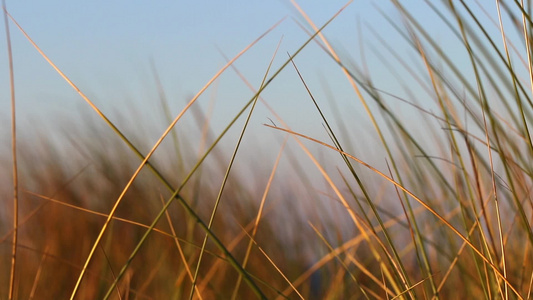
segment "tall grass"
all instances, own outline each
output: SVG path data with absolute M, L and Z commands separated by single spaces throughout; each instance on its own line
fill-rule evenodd
M 5 9 L 5 14 L 43 57 L 90 106 L 80 120 L 34 128 L 35 133 L 16 132 L 13 112 L 13 150 L 2 157 L 2 169 L 12 171 L 14 180 L 2 182 L 1 260 L 0 293 L 12 299 L 193 299 L 248 299 L 253 297 L 287 299 L 478 299 L 530 299 L 533 282 L 532 175 L 533 144 L 530 134 L 533 112 L 533 66 L 531 50 L 531 5 L 518 1 L 495 1 L 493 19 L 480 16 L 488 6 L 460 1 L 424 2 L 456 43 L 453 49 L 443 44 L 400 1 L 391 1 L 397 9 L 395 18 L 383 12 L 382 19 L 410 50 L 409 55 L 398 54 L 396 45 L 365 24 L 359 59 L 339 53 L 323 31 L 345 7 L 319 28 L 296 2 L 292 2 L 304 23 L 298 25 L 310 36 L 287 57 L 265 58 L 262 83 L 256 87 L 233 64 L 273 28 L 230 59 L 178 113 L 171 111 L 164 89 L 156 73 L 164 129 L 156 137 L 131 115 L 107 116 L 56 66 Z M 253 94 L 222 128 L 213 126 L 212 113 L 205 114 L 195 103 L 222 73 L 233 71 Z M 263 95 L 283 72 L 300 80 L 291 88 L 303 90 L 316 113 L 311 121 L 323 125 L 323 133 L 311 132 L 279 114 Z M 298 54 L 315 43 L 335 63 L 352 89 L 349 95 L 339 95 L 331 89 L 329 103 L 315 94 L 318 89 L 330 90 L 327 78 L 321 87 L 310 85 Z M 366 62 L 369 49 L 403 90 L 391 90 Z M 361 117 L 348 119 L 336 97 L 347 97 L 361 107 Z M 261 122 L 253 118 L 259 106 L 272 117 L 259 130 L 251 124 Z M 253 141 L 255 131 L 270 134 L 273 142 Z M 233 152 L 221 150 L 223 146 L 233 146 Z M 185 120 L 191 114 L 196 123 Z

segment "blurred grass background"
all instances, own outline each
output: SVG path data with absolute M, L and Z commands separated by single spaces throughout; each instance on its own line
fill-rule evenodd
M 494 23 L 482 23 L 479 15 L 470 12 L 476 2 L 442 1 L 443 12 L 428 1 L 424 2 L 463 47 L 449 47 L 430 34 L 401 3 L 394 1 L 399 19 L 383 18 L 411 48 L 410 55 L 403 55 L 367 25 L 370 51 L 395 78 L 402 91 L 389 90 L 365 59 L 363 44 L 358 59 L 335 49 L 294 1 L 310 39 L 287 56 L 277 53 L 264 59 L 255 76 L 265 76 L 261 84 L 250 83 L 233 64 L 224 72 L 232 72 L 250 87 L 250 98 L 231 111 L 219 105 L 216 75 L 213 86 L 205 85 L 207 93 L 181 100 L 183 107 L 175 112 L 155 69 L 151 79 L 160 94 L 148 102 L 160 113 L 156 117 L 133 105 L 121 106 L 104 121 L 88 107 L 56 117 L 52 123 L 32 119 L 30 128 L 17 133 L 18 195 L 13 201 L 12 154 L 6 146 L 2 154 L 0 245 L 0 294 L 16 299 L 104 299 L 248 299 L 252 297 L 290 299 L 427 299 L 529 299 L 533 285 L 531 199 L 533 145 L 529 133 L 532 118 L 531 5 L 516 1 L 496 1 Z M 316 43 L 336 64 L 354 90 L 348 98 L 362 106 L 358 114 L 347 116 L 345 104 L 325 73 L 320 86 L 309 86 L 299 66 L 316 63 L 298 59 L 299 51 Z M 263 94 L 282 72 L 301 81 L 292 87 L 309 93 L 303 103 L 314 110 L 314 116 L 293 114 L 281 118 Z M 133 152 L 131 144 L 145 157 L 173 120 L 177 123 L 136 178 L 131 180 L 143 158 Z M 326 90 L 327 98 L 316 98 L 314 90 Z M 310 130 L 300 119 L 321 129 Z M 108 228 L 106 219 L 117 204 Z M 19 215 L 15 232 L 12 216 Z M 225 122 L 213 121 L 222 115 Z M 154 230 L 146 231 L 153 222 Z

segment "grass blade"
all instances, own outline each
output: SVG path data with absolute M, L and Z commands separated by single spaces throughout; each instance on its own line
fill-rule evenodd
M 5 0 L 2 0 L 2 4 L 6 37 L 7 48 L 9 68 L 10 89 L 11 101 L 11 123 L 12 161 L 13 189 L 13 220 L 12 253 L 11 266 L 10 271 L 9 292 L 8 297 L 10 300 L 14 298 L 15 289 L 16 269 L 17 246 L 18 242 L 19 212 L 18 180 L 17 151 L 16 120 L 15 91 L 14 80 L 14 71 L 12 50 L 9 26 L 8 18 Z

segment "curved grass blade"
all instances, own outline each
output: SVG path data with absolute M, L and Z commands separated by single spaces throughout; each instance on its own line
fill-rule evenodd
M 255 109 L 259 95 L 258 93 L 253 100 L 252 106 L 249 112 L 242 129 L 225 174 L 211 214 L 207 228 L 211 230 L 217 210 L 221 200 L 223 192 L 225 188 L 230 173 L 245 132 L 247 128 L 252 115 Z M 193 299 L 194 294 L 201 264 L 203 256 L 208 240 L 208 234 L 204 238 L 198 260 L 193 280 L 191 292 L 189 299 Z M 261 84 L 261 88 L 263 86 L 266 80 L 271 67 L 280 45 L 278 42 L 278 45 L 268 67 Z
M 8 298 L 11 300 L 14 296 L 16 268 L 17 246 L 18 241 L 19 213 L 18 181 L 17 150 L 16 121 L 16 116 L 14 76 L 14 71 L 12 50 L 9 26 L 5 0 L 3 0 L 2 4 L 5 28 L 9 69 L 10 92 L 11 102 L 11 119 L 12 165 L 13 187 L 13 225 L 12 248 L 12 252 L 10 273 Z

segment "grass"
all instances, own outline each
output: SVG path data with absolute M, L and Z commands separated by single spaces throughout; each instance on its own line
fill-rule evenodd
M 309 38 L 284 59 L 276 50 L 261 73 L 263 82 L 255 88 L 233 63 L 278 25 L 272 27 L 223 66 L 174 118 L 155 71 L 165 127 L 162 134 L 148 139 L 133 117 L 121 115 L 128 122 L 128 131 L 107 115 L 56 66 L 5 9 L 7 46 L 11 54 L 10 25 L 15 25 L 56 72 L 88 103 L 92 111 L 84 111 L 84 122 L 60 124 L 62 136 L 53 140 L 59 129 L 36 128 L 35 136 L 16 132 L 14 65 L 10 55 L 12 154 L 1 158 L 4 170 L 12 169 L 13 180 L 0 186 L 3 196 L 4 217 L 0 223 L 1 266 L 6 266 L 0 274 L 0 293 L 11 299 L 247 299 L 251 298 L 302 299 L 530 299 L 533 282 L 532 175 L 533 144 L 530 134 L 533 111 L 533 66 L 531 50 L 531 7 L 519 1 L 497 2 L 495 18 L 489 23 L 475 3 L 444 1 L 438 6 L 426 0 L 425 4 L 461 46 L 461 60 L 435 38 L 415 15 L 395 0 L 397 19 L 383 12 L 383 19 L 410 48 L 412 57 L 397 54 L 391 41 L 371 29 L 366 31 L 374 43 L 361 44 L 359 60 L 341 54 L 322 33 L 344 8 L 319 28 L 295 1 L 291 1 L 306 24 L 299 24 Z M 333 98 L 342 97 L 332 88 L 330 104 L 316 95 L 317 86 L 309 85 L 298 54 L 316 44 L 337 66 L 353 90 L 349 99 L 360 104 L 369 125 L 360 134 Z M 316 124 L 323 124 L 326 140 L 280 116 L 263 96 L 282 72 L 293 74 L 300 82 L 292 88 L 306 91 L 309 105 L 316 110 Z M 213 127 L 213 114 L 204 114 L 195 103 L 222 75 L 232 70 L 254 94 L 222 129 Z M 251 142 L 255 112 L 261 107 L 272 117 L 264 126 L 277 142 L 266 147 Z M 365 59 L 368 48 L 396 80 L 403 91 L 389 91 Z M 197 129 L 181 119 L 191 115 L 195 117 Z M 221 150 L 222 144 L 233 146 L 233 152 Z

